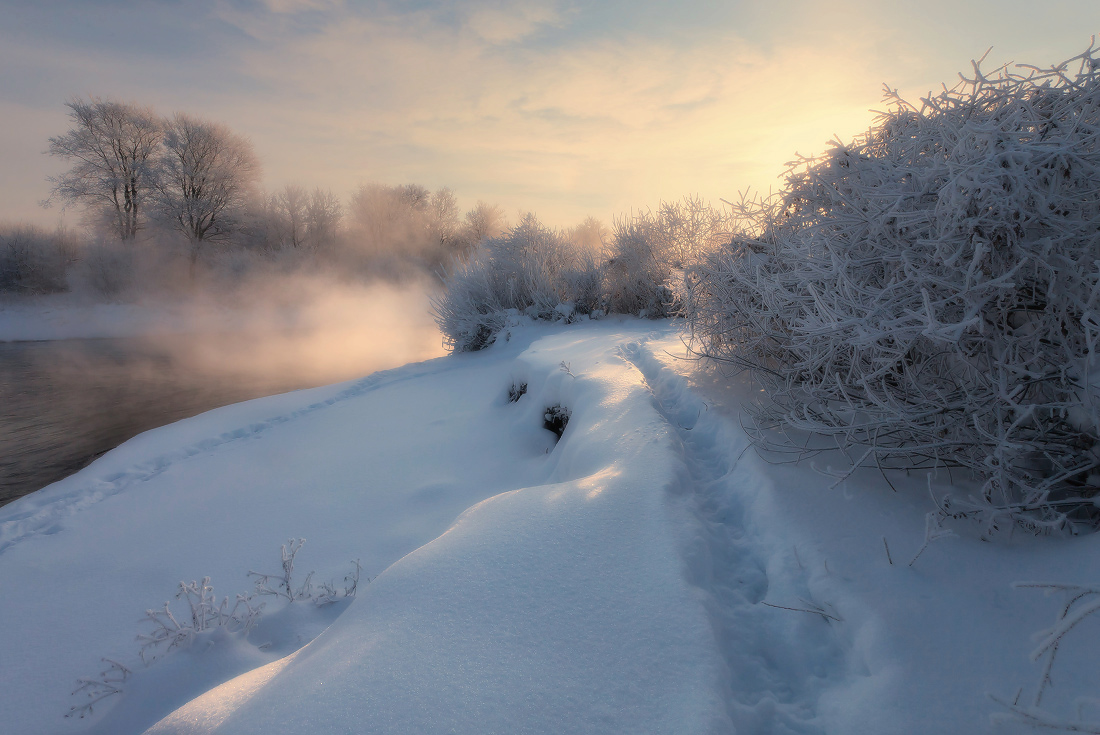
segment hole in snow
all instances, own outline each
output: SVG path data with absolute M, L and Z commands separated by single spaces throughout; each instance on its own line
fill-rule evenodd
M 518 401 L 527 391 L 527 382 L 522 383 L 513 383 L 509 390 L 508 399 L 510 403 L 518 402 Z
M 559 405 L 555 405 L 546 408 L 544 415 L 544 428 L 553 432 L 560 439 L 562 436 L 571 416 L 571 412 L 569 408 Z

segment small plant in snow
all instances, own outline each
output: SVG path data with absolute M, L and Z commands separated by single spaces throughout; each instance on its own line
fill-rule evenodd
M 76 716 L 81 719 L 94 713 L 94 707 L 100 702 L 107 698 L 122 692 L 121 684 L 127 681 L 132 672 L 129 668 L 116 661 L 104 658 L 103 662 L 109 665 L 96 678 L 78 678 L 78 687 L 72 692 L 73 696 L 84 694 L 88 700 L 76 705 L 72 706 L 65 717 L 71 717 Z
M 266 574 L 253 571 L 248 571 L 248 576 L 255 578 L 255 594 L 281 597 L 291 602 L 299 600 L 310 600 L 319 606 L 330 604 L 342 598 L 354 598 L 360 576 L 361 566 L 358 560 L 354 560 L 355 570 L 345 578 L 345 587 L 339 591 L 332 582 L 318 584 L 319 591 L 315 592 L 312 580 L 314 572 L 310 572 L 299 586 L 295 588 L 293 578 L 295 559 L 297 554 L 305 543 L 306 539 L 291 539 L 281 546 L 282 565 L 283 569 L 282 574 Z
M 1022 690 L 1011 703 L 993 695 L 994 700 L 1008 709 L 1008 714 L 994 715 L 994 720 L 1009 720 L 1044 729 L 1100 734 L 1100 722 L 1084 722 L 1082 716 L 1085 705 L 1097 706 L 1100 702 L 1090 699 L 1080 700 L 1077 720 L 1065 720 L 1039 709 L 1045 692 L 1053 685 L 1052 671 L 1058 651 L 1068 633 L 1100 609 L 1100 585 L 1081 585 L 1021 582 L 1011 585 L 1017 589 L 1041 589 L 1047 594 L 1062 593 L 1064 600 L 1053 626 L 1036 634 L 1039 644 L 1030 655 L 1031 661 L 1043 661 L 1043 666 L 1030 708 L 1019 703 Z
M 513 383 L 509 390 L 508 397 L 508 402 L 513 403 L 518 402 L 521 397 L 526 394 L 528 387 L 528 383 L 524 382 L 522 383 Z
M 956 536 L 955 532 L 942 525 L 948 516 L 941 511 L 926 513 L 926 525 L 924 542 L 910 561 L 909 560 L 908 566 L 912 567 L 917 560 L 932 542 L 943 538 L 947 538 Z
M 208 576 L 200 582 L 180 583 L 176 598 L 186 600 L 189 615 L 181 620 L 176 617 L 171 610 L 168 602 L 164 603 L 163 609 L 150 609 L 146 611 L 147 619 L 154 625 L 151 633 L 138 635 L 137 639 L 141 644 L 140 657 L 146 665 L 156 658 L 155 652 L 159 650 L 166 652 L 175 648 L 188 646 L 197 634 L 218 627 L 223 627 L 231 631 L 243 630 L 246 634 L 259 618 L 264 604 L 253 606 L 251 596 L 238 594 L 234 605 L 230 609 L 228 596 L 218 603 Z
M 312 582 L 313 571 L 296 589 L 292 580 L 296 555 L 306 539 L 291 539 L 281 547 L 283 571 L 281 575 L 268 575 L 250 571 L 249 576 L 257 577 L 253 594 L 238 594 L 232 607 L 228 597 L 223 597 L 219 603 L 207 576 L 200 582 L 179 582 L 176 598 L 187 603 L 185 614 L 176 614 L 167 600 L 162 608 L 146 610 L 146 620 L 152 624 L 151 632 L 138 634 L 140 660 L 147 666 L 160 656 L 179 648 L 186 648 L 201 634 L 218 628 L 247 635 L 261 617 L 265 603 L 255 604 L 256 595 L 271 595 L 284 598 L 289 602 L 308 599 L 320 608 L 356 596 L 362 568 L 358 560 L 353 561 L 354 570 L 345 576 L 342 588 L 331 582 L 320 583 L 315 591 Z M 93 708 L 105 699 L 122 692 L 122 685 L 133 672 L 124 665 L 111 659 L 102 659 L 111 665 L 97 677 L 81 678 L 73 695 L 84 694 L 89 700 L 73 706 L 65 716 L 82 718 L 93 714 Z
M 323 582 L 318 585 L 320 591 L 314 594 L 311 599 L 318 607 L 322 607 L 334 603 L 343 598 L 353 598 L 356 594 L 362 568 L 359 560 L 354 560 L 354 571 L 344 577 L 345 586 L 341 589 L 337 589 L 333 582 Z
M 292 602 L 296 600 L 307 599 L 312 596 L 312 570 L 307 576 L 299 588 L 294 590 L 292 579 L 296 554 L 305 543 L 306 539 L 291 539 L 281 546 L 282 566 L 283 570 L 281 574 L 270 575 L 252 571 L 247 572 L 249 577 L 255 577 L 255 592 L 259 595 L 270 595 L 282 597 Z M 276 582 L 275 587 L 271 586 L 272 580 Z

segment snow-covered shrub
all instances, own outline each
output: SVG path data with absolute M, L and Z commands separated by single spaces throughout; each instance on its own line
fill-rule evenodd
M 61 228 L 52 234 L 33 226 L 16 226 L 0 229 L 0 291 L 34 294 L 62 291 L 66 289 L 66 270 L 76 260 L 79 247 L 74 237 Z
M 460 352 L 479 350 L 489 345 L 496 334 L 507 322 L 510 314 L 523 314 L 535 319 L 550 320 L 570 319 L 574 313 L 590 313 L 598 306 L 599 267 L 593 257 L 575 247 L 559 233 L 542 225 L 534 215 L 528 214 L 519 224 L 500 237 L 487 240 L 469 258 L 446 277 L 446 291 L 432 303 L 436 318 L 449 349 Z
M 678 202 L 662 202 L 658 209 L 658 225 L 665 240 L 666 257 L 674 269 L 680 269 L 692 263 L 702 253 L 707 252 L 729 240 L 730 215 L 713 207 L 698 196 L 686 196 Z
M 609 239 L 599 221 L 592 218 L 567 231 L 551 231 L 530 214 L 502 236 L 485 241 L 471 256 L 445 277 L 446 292 L 433 302 L 437 322 L 451 351 L 470 351 L 485 348 L 513 314 L 542 320 L 565 321 L 612 312 L 657 318 L 670 315 L 675 307 L 675 293 L 671 286 L 677 270 L 706 246 L 712 246 L 725 228 L 725 217 L 698 198 L 687 197 L 681 202 L 662 204 L 656 213 L 647 212 L 620 219 Z
M 865 135 L 794 166 L 777 198 L 743 203 L 741 228 L 728 245 L 702 259 L 685 277 L 684 306 L 699 351 L 757 369 L 771 399 L 755 411 L 758 429 L 793 428 L 828 436 L 852 454 L 854 465 L 873 462 L 883 466 L 960 466 L 973 471 L 983 483 L 977 498 L 943 502 L 945 514 L 981 517 L 991 530 L 1007 517 L 1038 530 L 1098 520 L 1092 499 L 1100 482 L 1100 370 L 1095 353 L 1100 324 L 1100 57 L 1091 49 L 1049 70 L 1021 66 L 986 76 L 975 63 L 973 77 L 913 107 L 887 89 L 889 108 Z
M 711 251 L 728 240 L 729 218 L 699 198 L 689 196 L 678 202 L 662 202 L 655 213 L 647 211 L 616 220 L 608 249 L 605 282 L 606 298 L 611 311 L 658 318 L 667 316 L 679 310 L 678 293 L 674 286 L 679 279 L 679 271 L 696 260 L 703 253 Z
M 514 383 L 510 386 L 508 394 L 508 400 L 511 404 L 519 401 L 521 397 L 527 393 L 528 385 L 526 382 L 517 382 L 519 383 Z
M 215 628 L 224 628 L 232 632 L 250 630 L 260 616 L 263 605 L 253 606 L 251 596 L 238 594 L 232 608 L 226 596 L 219 602 L 214 594 L 209 577 L 204 577 L 201 582 L 180 582 L 176 598 L 184 601 L 187 606 L 187 616 L 180 618 L 175 617 L 168 602 L 164 602 L 163 609 L 150 609 L 146 611 L 147 620 L 152 624 L 151 632 L 138 635 L 137 639 L 141 644 L 140 655 L 143 662 L 147 664 L 156 658 L 158 652 L 166 653 L 178 647 L 186 647 L 199 634 Z
M 283 598 L 289 603 L 306 599 L 318 607 L 324 607 L 339 601 L 356 597 L 362 567 L 356 559 L 352 572 L 345 576 L 343 586 L 339 587 L 333 582 L 320 583 L 315 590 L 312 580 L 313 572 L 309 573 L 301 584 L 296 586 L 293 577 L 295 558 L 306 539 L 291 539 L 281 547 L 283 573 L 272 575 L 249 571 L 248 576 L 255 578 L 255 590 L 250 594 L 237 594 L 232 606 L 227 596 L 218 601 L 208 576 L 199 581 L 179 582 L 176 598 L 183 601 L 186 607 L 183 612 L 174 611 L 170 602 L 165 602 L 162 607 L 146 610 L 146 620 L 151 626 L 149 632 L 138 633 L 140 663 L 147 666 L 159 657 L 178 649 L 187 648 L 199 638 L 217 631 L 245 637 L 260 619 L 266 603 L 255 604 L 256 596 L 270 595 Z M 109 666 L 96 677 L 81 678 L 72 694 L 84 696 L 84 701 L 71 707 L 65 716 L 82 718 L 92 715 L 96 706 L 104 700 L 123 691 L 123 685 L 133 673 L 132 669 L 112 659 L 102 659 Z
M 673 300 L 669 285 L 672 275 L 669 242 L 660 225 L 660 218 L 648 212 L 618 219 L 614 225 L 608 252 L 608 261 L 605 278 L 605 287 L 609 310 L 616 313 L 633 314 L 657 318 L 669 315 Z

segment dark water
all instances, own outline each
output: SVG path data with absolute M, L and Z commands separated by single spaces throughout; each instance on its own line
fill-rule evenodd
M 139 433 L 223 405 L 300 388 L 326 384 L 356 376 L 345 373 L 311 374 L 307 377 L 274 373 L 257 364 L 256 369 L 218 369 L 197 367 L 187 356 L 188 345 L 175 342 L 172 346 L 136 339 L 88 339 L 52 341 L 0 343 L 0 506 L 77 471 L 102 454 Z M 208 340 L 201 348 L 211 349 Z

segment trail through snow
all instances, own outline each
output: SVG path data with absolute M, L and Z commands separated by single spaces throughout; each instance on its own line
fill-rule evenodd
M 699 525 L 700 536 L 690 539 L 683 550 L 689 579 L 707 593 L 705 604 L 730 673 L 727 703 L 731 720 L 741 732 L 824 733 L 817 716 L 817 701 L 822 687 L 844 670 L 843 651 L 831 627 L 840 620 L 813 601 L 804 569 L 769 557 L 769 544 L 751 524 L 749 503 L 755 497 L 768 494 L 770 480 L 744 459 L 750 446 L 743 432 L 733 436 L 721 418 L 687 388 L 686 381 L 659 361 L 645 342 L 625 344 L 620 353 L 639 370 L 653 395 L 656 409 L 674 431 L 684 468 L 674 492 Z M 819 615 L 804 609 L 822 610 Z

